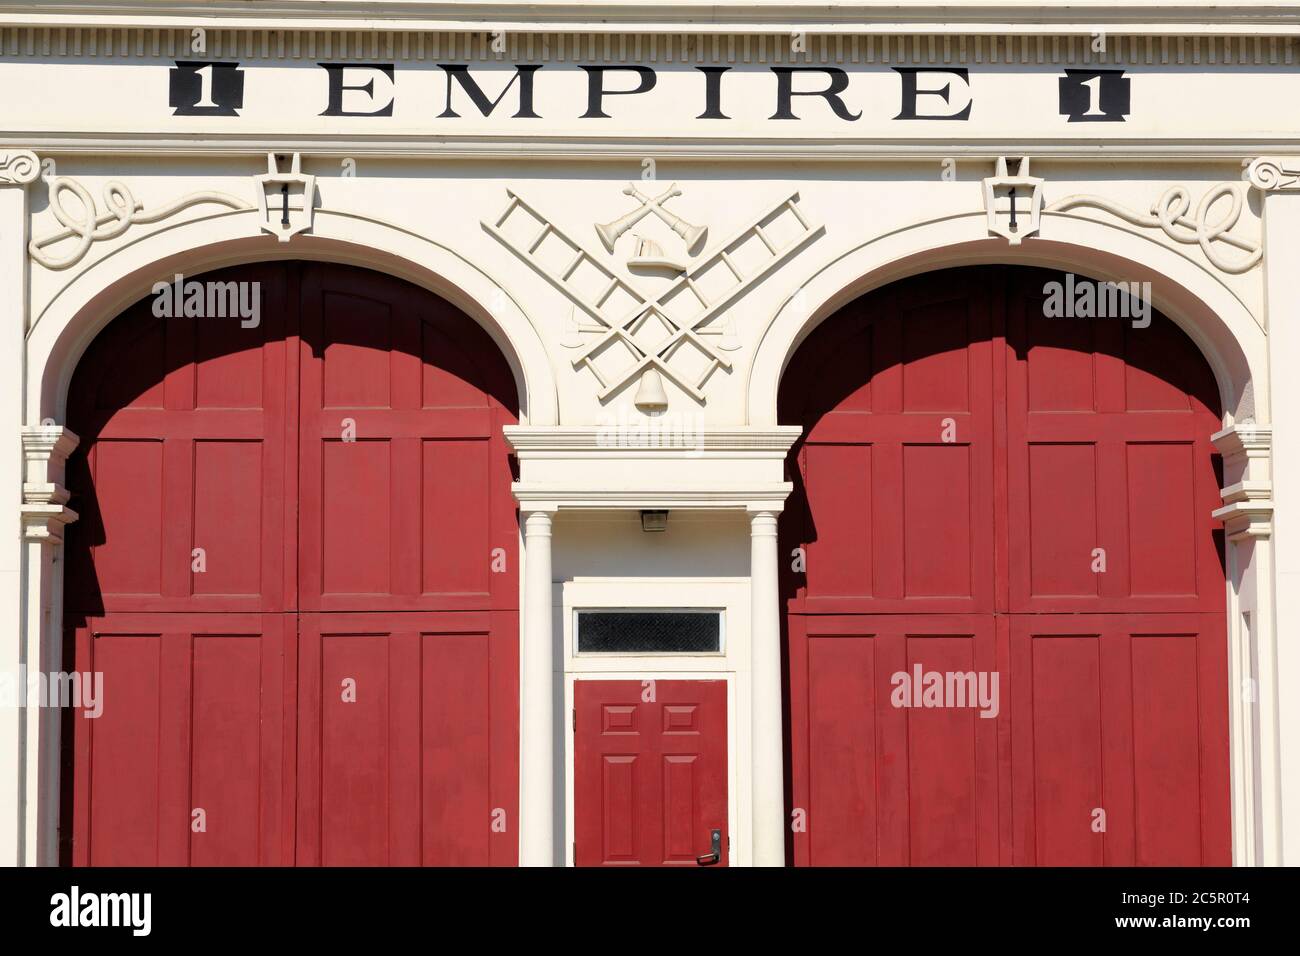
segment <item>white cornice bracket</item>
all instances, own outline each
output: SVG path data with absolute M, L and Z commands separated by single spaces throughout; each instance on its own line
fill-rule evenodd
M 0 187 L 9 186 L 17 186 L 24 187 L 34 181 L 40 173 L 40 164 L 36 154 L 29 150 L 0 150 Z
M 1286 157 L 1266 156 L 1255 159 L 1248 168 L 1247 175 L 1252 186 L 1262 192 L 1300 190 L 1300 157 Z

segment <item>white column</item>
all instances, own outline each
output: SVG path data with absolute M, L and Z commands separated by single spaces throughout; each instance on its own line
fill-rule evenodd
M 521 629 L 520 681 L 521 689 L 520 773 L 520 864 L 524 866 L 556 866 L 555 838 L 555 779 L 554 726 L 556 682 L 552 619 L 552 562 L 551 557 L 552 513 L 544 510 L 524 511 L 524 584 Z
M 39 161 L 31 151 L 0 151 L 0 669 L 10 681 L 17 681 L 24 656 L 24 603 L 23 548 L 19 508 L 22 500 L 23 464 L 19 434 L 23 422 L 25 333 L 27 322 L 27 259 L 28 211 L 25 187 L 39 174 Z M 15 866 L 30 856 L 25 846 L 25 817 L 26 711 L 0 704 L 0 865 Z
M 751 511 L 751 565 L 750 569 L 751 613 L 753 843 L 753 865 L 758 866 L 783 866 L 785 862 L 785 829 L 780 619 L 777 532 L 778 511 L 774 510 Z
M 1300 378 L 1293 371 L 1300 348 L 1300 299 L 1295 280 L 1300 268 L 1300 156 L 1257 159 L 1250 168 L 1250 181 L 1263 192 L 1263 231 L 1265 306 L 1269 339 L 1271 411 L 1273 416 L 1272 457 L 1274 616 L 1272 633 L 1256 637 L 1275 652 L 1276 726 L 1262 728 L 1265 741 L 1271 732 L 1277 742 L 1277 796 L 1280 806 L 1280 834 L 1266 817 L 1261 824 L 1273 832 L 1261 832 L 1264 863 L 1300 865 L 1300 695 L 1295 690 L 1300 687 Z

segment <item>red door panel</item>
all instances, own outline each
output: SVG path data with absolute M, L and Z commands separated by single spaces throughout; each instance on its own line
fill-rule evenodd
M 574 745 L 576 865 L 583 866 L 698 866 L 697 858 L 710 853 L 712 830 L 720 830 L 721 853 L 718 865 L 727 865 L 729 841 L 727 787 L 726 681 L 716 680 L 596 681 L 576 680 Z
M 796 698 L 791 714 L 793 807 L 804 811 L 805 828 L 794 830 L 794 858 L 797 865 L 996 865 L 999 861 L 998 793 L 1009 783 L 1009 752 L 1002 740 L 1009 730 L 1004 707 L 1007 689 L 987 683 L 990 717 L 980 717 L 978 685 L 963 707 L 930 707 L 910 689 L 915 674 L 987 674 L 998 671 L 999 652 L 992 617 L 967 615 L 882 615 L 874 616 L 800 616 L 789 619 L 791 684 L 806 690 Z
M 1224 622 L 1221 614 L 1140 614 L 1136 615 L 1024 615 L 1013 618 L 1011 636 L 1011 708 L 1025 718 L 1013 724 L 1015 863 L 1046 865 L 1230 865 L 1226 674 Z
M 292 754 L 293 646 L 292 620 L 281 615 L 121 613 L 88 620 L 74 631 L 78 671 L 102 674 L 102 707 L 97 717 L 78 707 L 73 716 L 76 767 L 74 800 L 75 864 L 102 866 L 205 865 L 220 866 L 285 865 L 291 861 Z
M 294 405 L 287 389 L 288 336 L 293 334 L 289 284 L 283 269 L 266 264 L 207 274 L 204 280 L 258 282 L 262 297 L 260 325 L 244 329 L 239 318 L 155 317 L 148 297 L 115 320 L 94 340 L 80 364 L 69 396 L 69 421 L 82 443 L 68 463 L 68 486 L 77 494 L 78 521 L 69 527 L 67 605 L 74 612 L 100 614 L 106 611 L 277 611 L 292 608 L 295 597 L 285 577 L 285 542 L 293 538 L 293 516 L 284 508 L 286 465 L 294 455 L 286 440 Z
M 261 326 L 244 330 L 237 318 L 157 318 L 147 299 L 110 324 L 86 353 L 71 387 L 69 424 L 83 439 L 67 470 L 73 506 L 83 517 L 69 533 L 66 617 L 76 670 L 105 672 L 104 716 L 72 721 L 75 757 L 63 769 L 73 809 L 70 861 L 97 864 L 512 864 L 517 857 L 517 528 L 503 428 L 517 404 L 509 368 L 485 332 L 441 299 L 398 280 L 346 267 L 269 262 L 200 276 L 200 281 L 260 283 Z M 356 702 L 342 703 L 338 685 L 347 677 L 357 684 Z M 203 810 L 207 831 L 190 830 L 194 811 Z
M 946 611 L 960 614 L 993 609 L 993 509 L 993 350 L 990 340 L 990 305 L 976 284 L 961 281 L 930 287 L 905 296 L 886 292 L 854 302 L 826 332 L 800 350 L 781 399 L 784 419 L 808 424 L 797 450 L 796 496 L 785 522 L 807 552 L 806 573 L 795 583 L 792 609 L 813 613 Z
M 495 347 L 481 327 L 444 302 L 398 280 L 345 270 L 309 269 L 302 282 L 301 542 L 300 589 L 303 610 L 469 610 L 516 603 L 517 569 L 493 570 L 494 549 L 510 554 L 518 537 L 502 426 L 515 420 L 499 396 L 514 388 L 504 377 Z
M 804 549 L 806 569 L 794 561 L 787 575 L 792 800 L 807 822 L 791 836 L 792 858 L 799 864 L 1219 865 L 1230 859 L 1222 534 L 1212 517 L 1220 483 L 1210 437 L 1220 426 L 1214 377 L 1193 344 L 1169 319 L 1154 313 L 1148 329 L 1127 321 L 1043 318 L 1044 284 L 1065 277 L 1041 270 L 998 268 L 953 270 L 909 280 L 864 296 L 816 329 L 793 360 L 781 388 L 782 421 L 805 427 L 788 467 L 795 489 L 782 520 L 783 547 Z M 924 671 L 999 673 L 1000 709 L 997 718 L 977 718 L 970 709 L 894 707 L 890 680 L 920 663 Z M 957 426 L 953 442 L 928 443 L 912 431 L 922 413 Z
M 1210 436 L 1221 427 L 1213 375 L 1191 342 L 1168 318 L 1154 314 L 1149 328 L 1134 329 L 1128 321 L 1042 318 L 1043 282 L 1016 277 L 1008 298 L 1007 402 L 1010 497 L 1013 507 L 1011 553 L 1011 611 L 1196 611 L 1221 607 L 1224 582 L 1217 528 L 1209 515 L 1220 503 Z
M 512 612 L 447 614 L 314 614 L 302 615 L 299 746 L 298 862 L 307 865 L 485 865 L 513 863 L 517 831 L 511 826 L 517 786 L 517 726 L 509 719 L 516 690 L 513 633 L 518 621 Z

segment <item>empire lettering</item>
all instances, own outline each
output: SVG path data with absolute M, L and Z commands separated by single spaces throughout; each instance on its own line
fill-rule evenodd
M 865 94 L 863 71 L 851 72 L 840 67 L 799 65 L 746 71 L 741 79 L 730 66 L 696 66 L 686 74 L 695 77 L 698 98 L 683 115 L 700 120 L 733 119 L 727 107 L 731 87 L 758 74 L 770 77 L 768 122 L 833 118 L 844 123 L 859 122 L 870 108 L 879 118 L 897 121 L 970 122 L 975 112 L 977 79 L 967 68 L 898 66 L 869 71 L 873 80 L 880 75 L 896 78 L 891 103 L 882 103 Z M 455 63 L 437 63 L 435 71 L 409 71 L 438 83 L 436 118 L 450 120 L 479 118 L 608 120 L 635 115 L 636 105 L 660 88 L 661 71 L 653 66 L 575 64 L 571 67 L 545 69 L 542 64 L 517 65 L 512 70 Z M 322 72 L 321 97 L 314 112 L 325 117 L 392 118 L 402 102 L 403 76 L 396 63 L 317 63 Z M 201 64 L 178 60 L 171 71 L 168 102 L 177 116 L 239 116 L 246 99 L 240 63 Z M 1057 83 L 1060 114 L 1072 122 L 1096 121 L 1125 122 L 1130 105 L 1129 80 L 1122 70 L 1073 69 L 1028 81 Z M 585 98 L 572 104 L 572 110 L 542 112 L 538 95 L 552 78 L 565 70 L 582 72 L 578 90 L 568 83 L 571 97 L 585 87 Z M 680 94 L 661 91 L 660 96 L 672 96 L 675 109 Z

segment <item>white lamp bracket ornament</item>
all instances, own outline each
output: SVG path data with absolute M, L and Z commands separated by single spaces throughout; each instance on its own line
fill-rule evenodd
M 999 157 L 996 161 L 994 176 L 983 179 L 983 193 L 989 233 L 1003 237 L 1012 245 L 1019 245 L 1023 239 L 1038 233 L 1043 205 L 1043 178 L 1029 176 L 1029 157 L 1019 158 L 1016 176 L 1008 175 L 1008 157 Z
M 315 203 L 315 176 L 301 174 L 301 158 L 299 153 L 292 153 L 289 171 L 282 171 L 280 167 L 283 157 L 274 153 L 267 153 L 268 174 L 254 177 L 257 187 L 257 196 L 262 230 L 276 236 L 280 242 L 287 242 L 296 234 L 310 231 L 313 225 Z

